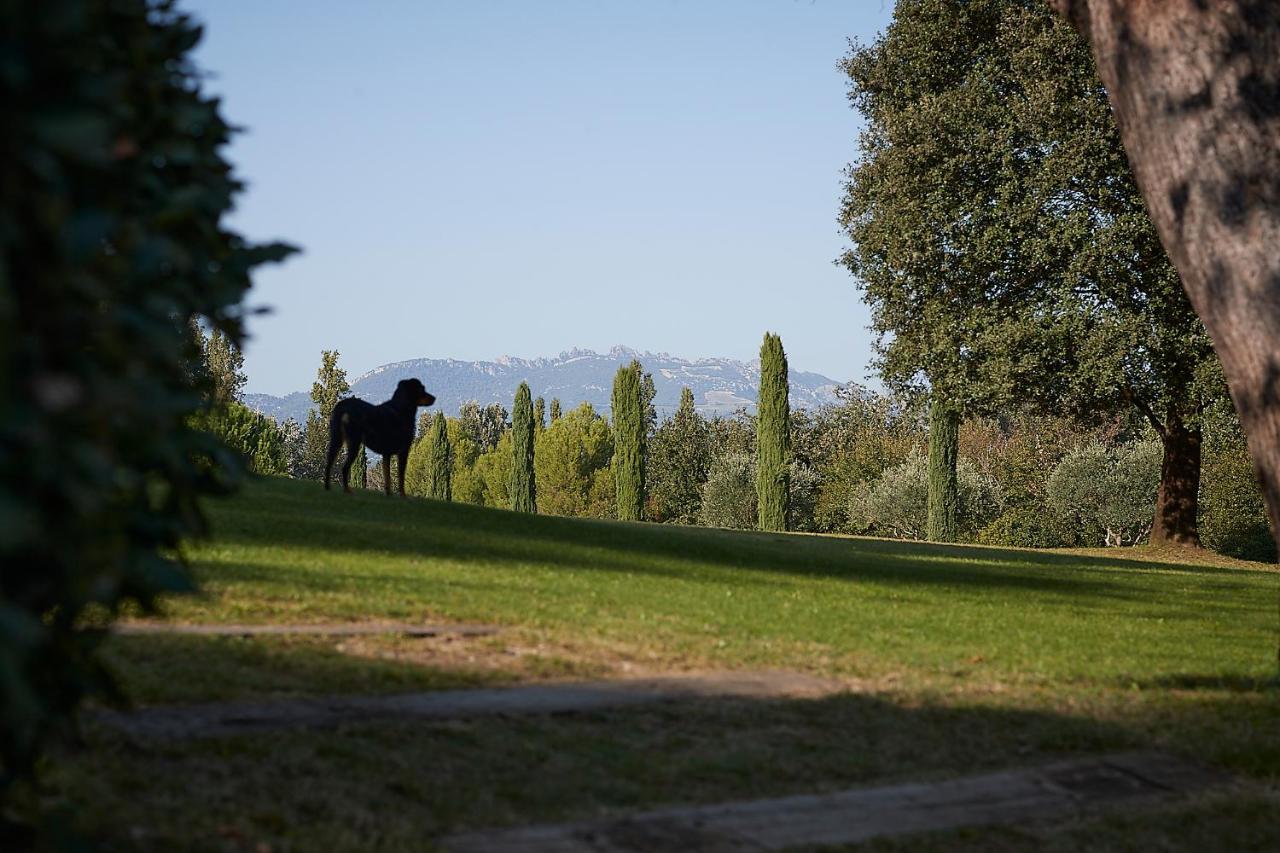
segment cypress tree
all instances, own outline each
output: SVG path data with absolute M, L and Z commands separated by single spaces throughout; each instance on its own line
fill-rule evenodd
M 644 448 L 645 426 L 643 390 L 641 371 L 637 361 L 619 368 L 615 376 L 612 393 L 612 409 L 614 433 L 614 450 L 613 463 L 615 479 L 617 513 L 620 520 L 642 520 L 644 500 Z
M 935 393 L 931 403 L 928 443 L 928 479 L 926 537 L 931 542 L 954 542 L 957 536 L 958 516 L 958 489 L 957 466 L 960 413 L 956 407 Z
M 442 412 L 437 412 L 434 417 L 429 435 L 429 451 L 427 496 L 438 500 L 451 501 L 452 450 L 448 434 L 446 418 Z
M 545 402 L 544 398 L 540 396 L 534 402 L 534 422 L 535 430 L 540 431 L 545 428 Z
M 362 445 L 353 464 L 350 475 L 350 485 L 354 488 L 363 489 L 367 487 L 367 469 L 368 465 L 366 451 L 365 447 Z
M 560 399 L 556 398 L 553 398 L 550 405 L 550 419 L 551 423 L 556 422 L 562 415 Z
M 779 335 L 766 332 L 760 353 L 761 371 L 758 401 L 757 434 L 757 500 L 759 529 L 767 531 L 783 531 L 787 530 L 790 450 L 790 419 L 788 393 L 788 365 Z
M 522 382 L 518 388 L 514 403 L 512 417 L 513 425 L 512 444 L 514 457 L 509 490 L 512 510 L 536 513 L 536 493 L 534 469 L 534 421 L 531 394 L 527 383 Z

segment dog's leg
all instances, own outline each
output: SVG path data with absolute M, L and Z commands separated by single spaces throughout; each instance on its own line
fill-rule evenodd
M 399 493 L 401 497 L 405 497 L 405 477 L 407 462 L 407 452 L 397 453 L 398 483 Z
M 391 478 L 390 455 L 385 453 L 382 457 L 384 491 L 387 496 L 391 496 Z

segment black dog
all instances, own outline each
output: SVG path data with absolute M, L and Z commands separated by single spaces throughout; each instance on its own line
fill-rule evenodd
M 361 444 L 382 456 L 384 491 L 390 496 L 390 456 L 395 455 L 398 460 L 398 482 L 400 495 L 405 496 L 404 483 L 407 459 L 414 436 L 416 407 L 433 405 L 435 399 L 416 378 L 399 381 L 390 402 L 374 405 L 357 398 L 346 398 L 337 403 L 330 417 L 329 438 L 324 485 L 329 490 L 331 469 L 341 446 L 345 443 L 347 454 L 341 473 L 344 492 L 350 492 L 349 473 Z

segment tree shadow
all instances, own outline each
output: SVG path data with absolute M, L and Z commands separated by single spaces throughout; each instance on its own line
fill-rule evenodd
M 723 582 L 710 568 L 756 573 L 756 577 L 735 576 L 735 584 L 780 584 L 789 576 L 830 577 L 890 584 L 1001 588 L 1103 598 L 1136 599 L 1147 593 L 1126 586 L 1126 578 L 1154 573 L 1215 578 L 1232 588 L 1253 573 L 1236 569 L 1127 558 L 832 536 L 804 536 L 540 516 L 424 500 L 387 500 L 379 496 L 323 495 L 324 501 L 301 491 L 311 485 L 276 481 L 256 486 L 217 513 L 215 534 L 220 541 L 256 546 L 269 543 L 324 550 L 335 555 L 344 552 L 382 553 L 473 562 L 538 563 L 570 569 L 652 574 L 692 581 Z
M 1274 779 L 1280 762 L 1280 708 L 1234 689 L 1231 677 L 1226 690 L 1212 697 L 1161 697 L 1135 704 L 1128 690 L 1112 691 L 1110 704 L 1093 695 L 1063 711 L 1051 696 L 989 697 L 847 692 L 816 698 L 678 700 L 640 707 L 431 720 L 366 721 L 316 729 L 287 729 L 190 741 L 158 740 L 89 728 L 87 749 L 58 756 L 52 784 L 75 805 L 89 833 L 108 840 L 123 838 L 137 826 L 149 827 L 149 848 L 181 847 L 192 838 L 215 838 L 232 826 L 245 839 L 299 849 L 402 849 L 459 829 L 590 818 L 600 814 L 679 804 L 701 804 L 942 778 L 1035 764 L 1066 757 L 1135 749 L 1173 752 L 1261 779 Z M 298 688 L 312 695 L 370 682 L 361 672 L 377 666 L 364 658 L 346 657 Z M 190 655 L 188 677 L 196 680 L 226 645 L 201 638 L 175 645 L 165 654 Z M 291 669 L 315 674 L 312 649 L 285 646 L 265 676 Z M 330 668 L 351 670 L 336 679 Z

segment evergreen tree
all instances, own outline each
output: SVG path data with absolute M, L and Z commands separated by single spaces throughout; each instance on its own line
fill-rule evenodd
M 446 418 L 443 412 L 435 412 L 429 436 L 429 462 L 427 491 L 428 497 L 446 501 L 451 501 L 452 449 L 449 438 Z
M 757 419 L 757 467 L 756 474 L 759 530 L 782 531 L 787 530 L 789 481 L 790 445 L 788 366 L 780 338 L 777 334 L 766 333 L 760 352 L 761 372 Z
M 696 411 L 692 391 L 685 386 L 675 415 L 657 428 L 650 446 L 647 462 L 647 484 L 652 520 L 685 524 L 698 523 L 703 485 L 707 480 L 712 456 L 711 432 L 707 421 Z
M 936 542 L 954 542 L 957 537 L 959 490 L 957 465 L 958 459 L 960 414 L 958 408 L 936 394 L 931 402 L 928 441 L 928 477 L 926 539 Z
M 637 359 L 633 359 L 630 364 L 631 369 L 635 370 L 640 379 L 640 395 L 644 426 L 643 431 L 646 438 L 652 436 L 657 425 L 657 415 L 654 403 L 656 396 L 656 386 L 650 373 L 643 371 L 642 365 Z
M 322 351 L 322 361 L 311 390 L 311 398 L 316 408 L 309 411 L 305 428 L 303 457 L 300 475 L 308 479 L 323 479 L 325 462 L 329 438 L 329 418 L 338 401 L 351 390 L 344 370 L 337 366 L 339 351 Z M 335 463 L 335 469 L 342 464 L 342 456 Z
M 606 419 L 597 414 L 589 403 L 584 402 L 577 408 L 566 413 L 538 436 L 535 463 L 539 512 L 551 515 L 613 517 L 612 482 L 607 483 L 610 500 L 601 507 L 597 501 L 599 480 L 613 480 L 609 465 L 613 450 L 613 441 L 610 427 Z
M 368 461 L 365 447 L 362 445 L 353 464 L 350 475 L 350 484 L 352 488 L 363 489 L 367 487 L 367 483 Z
M 215 327 L 211 332 L 203 348 L 205 368 L 212 386 L 211 401 L 215 406 L 223 406 L 240 401 L 243 387 L 247 380 L 243 367 L 244 359 L 241 351 L 231 338 Z
M 550 421 L 553 423 L 561 417 L 562 413 L 560 400 L 557 398 L 553 398 L 550 405 Z
M 534 402 L 534 423 L 536 431 L 541 432 L 546 426 L 545 418 L 546 410 L 546 405 L 543 397 L 538 397 Z
M 317 374 L 317 378 L 312 387 L 310 396 L 318 411 L 319 418 L 327 425 L 331 413 L 338 402 L 349 393 L 350 388 L 345 371 L 337 366 L 340 353 L 334 349 L 333 351 L 322 351 L 322 362 Z
M 528 383 L 522 382 L 518 388 L 513 407 L 512 451 L 513 455 L 509 492 L 511 509 L 522 512 L 537 513 L 534 464 L 535 436 L 532 401 Z
M 614 438 L 614 450 L 613 465 L 616 489 L 617 513 L 620 520 L 642 520 L 645 495 L 644 471 L 645 418 L 642 377 L 639 363 L 634 361 L 628 365 L 619 368 L 614 380 L 612 394 L 612 407 Z

